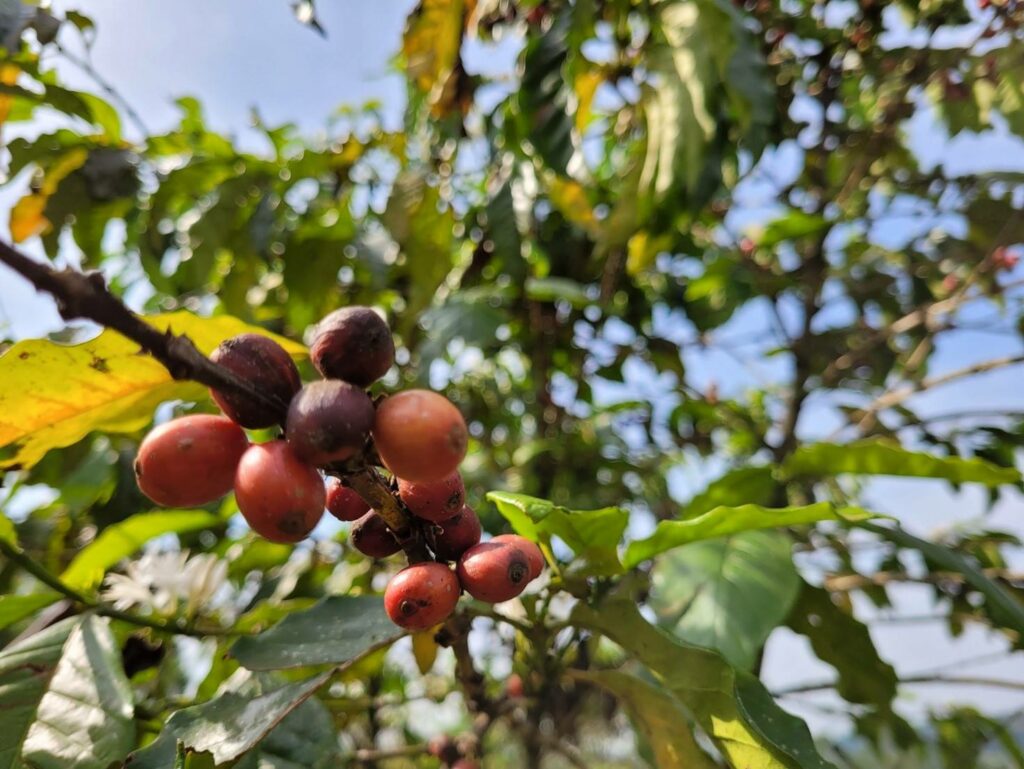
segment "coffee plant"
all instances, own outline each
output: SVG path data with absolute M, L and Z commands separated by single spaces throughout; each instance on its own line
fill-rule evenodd
M 254 119 L 260 150 L 212 127 L 196 98 L 178 99 L 179 123 L 156 133 L 88 57 L 101 26 L 81 11 L 18 0 L 0 0 L 0 190 L 12 200 L 0 249 L 0 292 L 35 288 L 64 320 L 47 338 L 0 340 L 0 769 L 431 767 L 854 769 L 865 767 L 1024 767 L 1018 712 L 956 699 L 961 687 L 1019 691 L 1010 675 L 971 675 L 967 656 L 942 669 L 904 670 L 879 642 L 878 627 L 901 615 L 907 588 L 925 603 L 932 643 L 979 632 L 1014 662 L 1024 633 L 1020 530 L 992 523 L 991 509 L 1021 513 L 1023 424 L 1018 385 L 1024 332 L 1024 4 L 1011 0 L 421 0 L 409 12 L 394 60 L 408 87 L 401 129 L 388 128 L 378 105 L 342 108 L 316 136 Z M 832 675 L 780 684 L 770 673 L 774 650 L 788 637 Z M 305 0 L 291 5 L 310 37 L 328 46 L 334 7 Z M 969 524 L 935 530 L 935 498 L 974 509 Z M 941 684 L 954 693 L 935 707 L 912 707 L 916 687 Z M 920 495 L 885 498 L 883 477 L 904 477 Z M 71 89 L 54 62 L 78 67 L 94 87 Z M 490 66 L 513 41 L 511 68 Z

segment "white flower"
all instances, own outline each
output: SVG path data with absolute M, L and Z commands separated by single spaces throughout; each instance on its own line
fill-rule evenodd
M 176 615 L 183 603 L 185 615 L 212 614 L 219 609 L 230 609 L 230 598 L 233 593 L 228 578 L 228 564 L 214 555 L 204 554 L 189 558 L 188 551 L 145 553 L 139 560 L 127 562 L 124 574 L 108 574 L 101 597 L 119 610 L 138 607 L 163 616 Z

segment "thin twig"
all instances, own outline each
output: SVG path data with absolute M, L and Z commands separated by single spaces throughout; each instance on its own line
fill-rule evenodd
M 415 744 L 395 748 L 374 750 L 366 749 L 357 750 L 353 755 L 353 760 L 359 763 L 372 763 L 381 760 L 404 757 L 417 756 L 428 752 L 429 748 L 426 744 Z
M 110 98 L 118 103 L 135 126 L 140 135 L 144 139 L 152 134 L 152 133 L 139 114 L 116 88 L 97 71 L 89 60 L 71 52 L 55 40 L 54 46 L 66 60 L 78 67 L 90 77 Z
M 1024 682 L 1012 681 L 1001 678 L 962 676 L 923 675 L 902 678 L 897 682 L 901 685 L 932 684 L 951 685 L 979 686 L 1019 690 L 1024 690 Z M 830 690 L 836 687 L 837 681 L 818 682 L 772 691 L 772 695 L 776 697 Z
M 825 589 L 835 592 L 845 592 L 870 587 L 883 586 L 890 583 L 909 582 L 931 584 L 947 582 L 964 582 L 964 575 L 956 572 L 932 572 L 917 577 L 903 572 L 878 572 L 870 575 L 850 574 L 825 577 L 824 584 Z M 985 576 L 991 579 L 998 579 L 1013 583 L 1024 582 L 1024 572 L 998 568 L 983 569 Z

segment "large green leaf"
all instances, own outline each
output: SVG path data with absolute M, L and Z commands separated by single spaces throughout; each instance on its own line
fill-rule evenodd
M 194 383 L 175 381 L 157 360 L 139 353 L 138 345 L 109 329 L 88 342 L 67 347 L 47 340 L 28 340 L 15 344 L 0 357 L 0 399 L 5 417 L 0 421 L 0 471 L 33 466 L 51 449 L 72 445 L 93 431 L 132 433 L 150 422 L 156 405 L 170 399 L 205 400 L 205 389 Z M 210 353 L 223 339 L 245 332 L 269 333 L 231 317 L 201 318 L 186 311 L 146 317 L 154 327 L 190 336 L 202 352 Z M 303 346 L 279 337 L 273 337 L 297 357 L 305 354 Z
M 105 619 L 89 616 L 67 619 L 0 651 L 0 710 L 3 714 L 0 736 L 0 769 L 104 769 L 123 760 L 134 744 L 135 731 L 131 688 L 122 668 L 120 653 Z
M 919 551 L 932 566 L 962 574 L 969 585 L 984 595 L 986 599 L 985 608 L 989 615 L 998 623 L 1019 633 L 1024 633 L 1024 606 L 1000 586 L 986 576 L 982 570 L 968 558 L 948 548 L 917 537 L 898 527 L 883 527 L 861 521 L 858 526 L 875 533 L 901 547 Z
M 168 720 L 159 738 L 145 749 L 132 755 L 129 764 L 133 769 L 173 769 L 178 742 L 191 751 L 210 753 L 215 763 L 219 764 L 235 759 L 252 749 L 331 678 L 333 671 L 326 671 L 311 678 L 291 683 L 257 695 L 229 691 L 203 704 L 176 711 Z
M 572 678 L 594 684 L 610 692 L 626 706 L 651 749 L 658 769 L 714 769 L 718 766 L 698 746 L 693 736 L 687 715 L 678 700 L 661 688 L 633 675 L 621 671 L 606 670 L 573 672 Z
M 0 630 L 33 614 L 37 611 L 56 602 L 61 596 L 55 593 L 46 592 L 23 595 L 0 595 Z
M 850 613 L 835 604 L 827 591 L 803 583 L 799 597 L 789 617 L 788 624 L 791 629 L 807 637 L 817 657 L 834 667 L 838 673 L 837 692 L 847 701 L 860 704 L 870 704 L 880 708 L 888 708 L 897 691 L 897 677 L 894 669 L 880 658 L 867 628 Z
M 661 625 L 683 640 L 718 651 L 736 668 L 751 669 L 762 646 L 773 629 L 785 620 L 799 589 L 799 578 L 791 556 L 792 542 L 786 534 L 772 531 L 748 531 L 728 537 L 694 543 L 673 551 L 658 559 L 653 571 L 650 601 Z
M 581 559 L 578 565 L 580 573 L 611 575 L 622 572 L 622 567 L 617 556 L 617 547 L 628 523 L 628 512 L 620 508 L 612 507 L 588 511 L 573 511 L 544 500 L 525 495 L 493 490 L 487 494 L 487 499 L 495 504 L 517 533 L 535 542 L 548 542 L 552 536 L 557 536 Z
M 805 724 L 778 707 L 758 680 L 750 674 L 734 670 L 715 652 L 688 644 L 649 624 L 641 615 L 634 601 L 627 597 L 619 597 L 594 608 L 579 603 L 571 616 L 575 624 L 603 634 L 618 644 L 652 672 L 664 687 L 684 705 L 733 766 L 763 769 L 835 769 L 818 754 Z
M 886 439 L 869 439 L 844 445 L 820 443 L 803 446 L 793 453 L 782 466 L 782 471 L 792 476 L 830 476 L 846 473 L 922 477 L 946 479 L 955 483 L 975 482 L 991 486 L 1021 482 L 1021 473 L 1014 468 L 1002 467 L 978 458 L 942 457 L 920 452 L 910 451 Z
M 224 522 L 219 516 L 205 511 L 195 510 L 161 511 L 139 514 L 107 528 L 91 543 L 77 554 L 61 576 L 63 582 L 80 590 L 90 590 L 102 582 L 106 570 L 122 559 L 134 553 L 147 541 L 163 534 L 191 532 L 214 527 Z
M 626 568 L 630 568 L 655 555 L 688 543 L 752 530 L 814 523 L 822 521 L 856 521 L 874 517 L 872 513 L 856 508 L 848 507 L 840 508 L 828 502 L 819 502 L 812 505 L 771 508 L 750 504 L 733 507 L 717 507 L 693 519 L 678 521 L 663 521 L 659 523 L 651 537 L 631 543 L 628 547 L 623 560 Z
M 372 596 L 332 596 L 322 600 L 308 610 L 291 614 L 272 628 L 254 637 L 240 639 L 231 649 L 231 654 L 243 665 L 252 670 L 273 670 L 323 664 L 345 663 L 370 651 L 382 648 L 404 635 L 390 620 L 384 610 L 382 598 Z

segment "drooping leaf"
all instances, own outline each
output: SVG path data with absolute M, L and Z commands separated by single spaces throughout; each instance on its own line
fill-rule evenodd
M 567 109 L 571 91 L 563 71 L 568 54 L 568 39 L 571 26 L 571 13 L 567 10 L 559 14 L 555 22 L 543 35 L 529 39 L 523 57 L 523 78 L 518 94 L 520 112 L 523 116 L 527 136 L 542 161 L 557 174 L 564 175 L 575 151 L 574 122 Z
M 799 578 L 792 560 L 790 538 L 783 533 L 770 531 L 748 531 L 728 537 L 694 543 L 675 550 L 658 559 L 652 574 L 651 604 L 661 625 L 683 640 L 719 651 L 734 668 L 749 669 L 753 667 L 760 649 L 773 629 L 785 620 L 799 589 Z
M 229 691 L 205 703 L 180 710 L 171 715 L 158 739 L 146 748 L 132 755 L 129 764 L 133 769 L 172 769 L 178 742 L 193 751 L 210 753 L 217 765 L 232 760 L 248 752 L 328 681 L 334 671 L 328 671 L 305 680 L 294 682 L 255 696 Z
M 509 522 L 517 533 L 535 542 L 548 542 L 552 536 L 557 536 L 576 553 L 578 563 L 573 564 L 581 573 L 596 574 L 617 574 L 622 570 L 616 551 L 628 522 L 628 511 L 613 507 L 589 511 L 573 511 L 547 501 L 525 495 L 492 490 L 486 496 Z
M 749 674 L 733 670 L 717 653 L 678 640 L 646 622 L 631 598 L 619 597 L 594 608 L 580 603 L 573 612 L 574 623 L 605 635 L 648 668 L 665 688 L 684 705 L 733 766 L 767 769 L 835 769 L 817 753 L 806 725 L 777 706 L 759 681 Z
M 861 521 L 858 526 L 875 533 L 901 547 L 919 551 L 931 564 L 940 568 L 962 574 L 967 583 L 986 597 L 985 609 L 992 618 L 1004 626 L 1019 633 L 1024 633 L 1024 606 L 1000 586 L 986 576 L 982 570 L 968 558 L 949 548 L 919 538 L 896 526 L 885 527 Z
M 791 612 L 788 622 L 789 628 L 808 638 L 817 657 L 836 668 L 838 676 L 836 690 L 843 698 L 852 703 L 871 704 L 883 709 L 889 707 L 897 692 L 897 677 L 894 669 L 880 658 L 866 626 L 833 602 L 827 591 L 802 583 L 799 597 Z
M 382 220 L 400 246 L 405 257 L 408 280 L 408 305 L 404 317 L 404 332 L 432 302 L 438 289 L 453 266 L 454 219 L 451 209 L 439 210 L 440 194 L 436 188 L 428 185 L 423 175 L 411 172 L 400 175 L 396 182 Z
M 344 663 L 392 643 L 404 634 L 390 620 L 384 610 L 382 598 L 373 596 L 332 596 L 324 599 L 308 610 L 291 614 L 272 628 L 254 637 L 240 639 L 231 649 L 231 655 L 250 670 L 272 670 L 314 665 Z
M 130 433 L 147 425 L 157 404 L 171 399 L 205 400 L 205 389 L 193 383 L 175 381 L 158 361 L 139 352 L 138 346 L 116 332 L 107 330 L 86 343 L 67 346 L 44 340 L 29 340 L 17 343 L 0 357 L 0 406 L 6 415 L 0 423 L 0 470 L 31 467 L 51 449 L 72 445 L 93 431 Z M 224 339 L 247 331 L 273 335 L 228 316 L 201 318 L 185 311 L 145 318 L 155 327 L 188 335 L 204 353 L 209 353 Z M 273 337 L 297 358 L 305 354 L 303 346 L 283 338 Z
M 17 534 L 13 521 L 5 515 L 0 514 L 0 540 L 15 547 L 19 546 Z
M 658 769 L 714 769 L 717 765 L 698 746 L 693 736 L 687 715 L 678 700 L 662 689 L 640 678 L 625 672 L 612 670 L 574 672 L 572 678 L 594 684 L 610 692 L 626 706 L 654 755 Z
M 857 521 L 875 517 L 875 514 L 857 508 L 847 507 L 840 508 L 828 502 L 819 502 L 812 505 L 771 508 L 750 504 L 732 507 L 720 506 L 692 519 L 677 521 L 660 521 L 651 537 L 630 543 L 623 559 L 624 567 L 631 568 L 653 556 L 684 544 L 751 530 L 815 523 L 823 521 Z
M 224 522 L 219 516 L 205 511 L 161 511 L 139 514 L 107 528 L 91 543 L 77 554 L 61 576 L 63 582 L 77 589 L 85 591 L 92 589 L 100 583 L 108 569 L 122 559 L 134 553 L 147 541 L 163 534 L 177 534 L 212 528 Z
M 44 769 L 104 769 L 122 760 L 132 748 L 135 738 L 131 688 L 122 668 L 120 654 L 106 620 L 89 616 L 69 618 L 0 651 L 0 709 L 4 714 L 0 738 L 0 769 L 13 769 L 28 766 Z
M 975 482 L 990 486 L 1021 482 L 1021 474 L 1014 468 L 1002 467 L 978 458 L 942 457 L 906 449 L 890 441 L 882 439 L 869 439 L 845 445 L 823 443 L 811 444 L 797 449 L 783 465 L 783 471 L 791 475 L 832 476 L 845 473 L 940 478 L 956 483 Z
M 60 594 L 46 592 L 23 595 L 0 595 L 0 629 L 27 618 L 39 610 L 54 603 L 60 599 Z
M 436 99 L 456 63 L 462 41 L 464 0 L 423 0 L 409 17 L 403 40 L 402 51 L 406 61 L 406 72 L 418 89 Z

